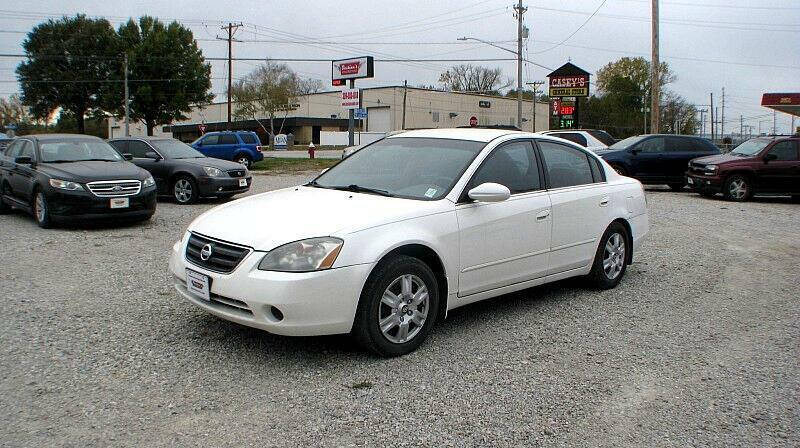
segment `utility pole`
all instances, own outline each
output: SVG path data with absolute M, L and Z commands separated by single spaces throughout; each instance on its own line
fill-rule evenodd
M 348 146 L 354 146 L 354 109 L 350 108 L 348 112 L 349 112 L 348 123 Z M 355 80 L 350 78 L 349 83 L 349 88 L 354 90 L 355 86 Z M 361 100 L 359 92 L 359 103 Z
M 743 138 L 744 124 L 743 119 L 743 115 L 740 115 L 740 138 Z
M 517 124 L 521 130 L 522 128 L 522 87 L 523 83 L 522 78 L 522 50 L 523 28 L 523 15 L 527 8 L 523 7 L 522 0 L 519 0 L 518 5 L 514 7 L 516 14 L 518 23 L 517 56 Z
M 402 120 L 402 130 L 405 130 L 406 126 L 406 110 L 407 88 L 407 80 L 404 80 L 403 93 L 403 99 Z
M 227 120 L 228 128 L 231 129 L 232 118 L 231 120 L 232 112 L 232 47 L 233 37 L 237 29 L 242 26 L 242 23 L 235 24 L 230 22 L 227 26 L 222 26 L 221 30 L 227 30 L 228 35 L 227 38 L 216 38 L 220 40 L 227 40 L 228 44 L 228 75 L 227 98 Z
M 698 111 L 700 113 L 701 129 L 701 136 L 704 136 L 706 128 L 705 127 L 705 114 L 707 111 L 706 109 L 702 109 Z
M 526 83 L 528 85 L 532 85 L 533 95 L 532 119 L 532 132 L 536 132 L 536 101 L 538 90 L 538 86 L 543 85 L 545 81 L 535 81 Z
M 709 108 L 710 116 L 710 124 L 711 136 L 711 140 L 713 143 L 715 139 L 714 118 L 715 120 L 714 107 L 713 96 L 713 92 L 711 93 L 710 94 L 710 110 Z
M 659 15 L 658 6 L 659 0 L 652 0 L 652 18 L 651 65 L 651 133 L 659 134 L 660 105 L 660 80 L 659 71 L 660 66 L 659 59 Z
M 129 97 L 128 74 L 128 56 L 125 52 L 124 61 L 124 100 L 125 104 L 124 107 L 125 133 L 125 137 L 129 137 Z
M 777 112 L 774 108 L 773 111 L 773 136 L 777 135 L 777 131 L 776 116 Z
M 722 102 L 721 100 L 722 105 L 721 107 L 722 109 L 720 121 L 720 128 L 721 130 L 720 135 L 724 140 L 725 134 L 725 130 L 724 126 L 725 122 L 725 89 L 726 88 L 722 87 Z

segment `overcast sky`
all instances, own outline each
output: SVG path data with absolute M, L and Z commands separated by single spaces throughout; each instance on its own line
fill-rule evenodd
M 22 3 L 7 2 L 0 8 L 0 53 L 21 53 L 21 43 L 32 26 L 48 18 L 79 13 L 108 18 L 116 27 L 128 16 L 154 15 L 164 20 L 177 20 L 192 29 L 206 57 L 226 57 L 226 43 L 216 40 L 222 22 L 244 22 L 235 36 L 243 41 L 234 44 L 234 57 L 315 58 L 331 59 L 370 54 L 377 58 L 442 59 L 514 58 L 512 54 L 475 42 L 457 42 L 457 37 L 468 36 L 489 40 L 515 50 L 516 26 L 510 1 L 430 0 L 391 1 L 375 0 L 248 1 L 242 2 L 201 0 L 141 1 L 30 1 Z M 669 87 L 703 109 L 708 107 L 709 93 L 714 92 L 715 105 L 720 106 L 723 86 L 726 94 L 726 130 L 739 127 L 739 116 L 745 116 L 745 123 L 765 131 L 772 126 L 771 110 L 759 106 L 762 92 L 800 92 L 800 0 L 661 0 L 661 56 L 678 78 Z M 650 56 L 650 0 L 588 0 L 574 1 L 542 0 L 523 2 L 529 8 L 523 17 L 531 35 L 525 45 L 527 59 L 554 69 L 569 60 L 592 73 L 610 61 L 625 56 Z M 410 85 L 435 84 L 440 73 L 456 62 L 400 63 L 376 62 L 374 80 L 357 82 L 358 86 L 394 85 L 408 79 Z M 19 60 L 0 57 L 0 97 L 18 91 L 14 69 Z M 330 62 L 290 62 L 291 67 L 303 76 L 319 78 L 330 86 Z M 227 64 L 216 60 L 212 63 L 213 91 L 224 99 Z M 523 80 L 546 80 L 547 69 L 526 63 Z M 512 61 L 482 62 L 484 66 L 500 66 L 508 77 L 516 77 L 516 63 Z M 234 62 L 234 77 L 240 77 L 255 67 L 256 62 Z M 778 132 L 789 132 L 790 116 L 778 113 Z

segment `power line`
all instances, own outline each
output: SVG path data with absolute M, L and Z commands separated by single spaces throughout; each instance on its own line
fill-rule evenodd
M 741 5 L 719 4 L 710 4 L 693 2 L 689 3 L 685 2 L 662 2 L 665 4 L 680 6 L 684 6 L 708 8 L 742 9 L 763 10 L 800 10 L 800 7 L 765 6 L 747 6 Z M 624 1 L 640 3 L 649 3 L 649 0 L 619 0 Z
M 546 52 L 556 48 L 560 46 L 566 42 L 582 29 L 598 12 L 605 4 L 607 0 L 603 0 L 601 3 L 594 11 L 577 29 L 564 39 L 560 42 L 549 48 L 544 50 L 532 53 L 537 54 Z

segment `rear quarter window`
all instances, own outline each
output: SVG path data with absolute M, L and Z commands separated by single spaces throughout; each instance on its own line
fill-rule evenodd
M 257 144 L 257 142 L 255 138 L 252 134 L 239 134 L 240 138 L 241 138 L 243 143 L 246 144 Z

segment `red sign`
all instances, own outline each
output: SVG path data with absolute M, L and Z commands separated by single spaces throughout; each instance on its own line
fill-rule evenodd
M 370 56 L 354 58 L 332 61 L 332 81 L 334 81 L 334 86 L 336 81 L 342 81 L 350 79 L 365 78 L 370 78 L 374 76 L 374 59 Z
M 205 124 L 199 124 L 198 127 L 200 133 L 203 134 L 204 134 L 207 128 Z
M 560 98 L 554 98 L 551 103 L 552 107 L 551 109 L 552 111 L 552 115 L 554 116 L 558 116 L 560 112 L 561 106 L 561 102 Z
M 469 120 L 469 125 L 472 127 L 476 127 L 478 124 L 478 118 L 475 116 L 471 116 Z
M 550 78 L 550 87 L 554 88 L 588 87 L 589 82 L 589 77 L 585 75 L 570 75 L 568 76 L 554 76 Z
M 339 66 L 341 75 L 347 75 L 358 74 L 361 66 L 361 62 L 357 61 L 356 62 L 344 63 Z
M 575 109 L 575 105 L 562 105 L 560 109 L 560 114 L 563 115 L 570 115 L 574 114 Z

